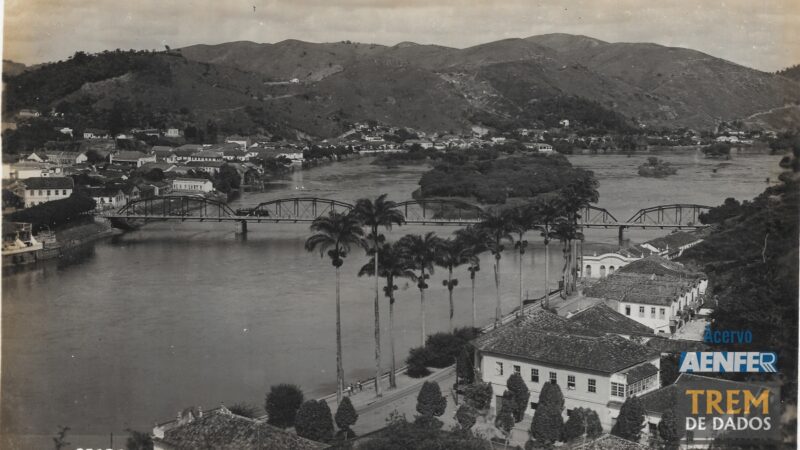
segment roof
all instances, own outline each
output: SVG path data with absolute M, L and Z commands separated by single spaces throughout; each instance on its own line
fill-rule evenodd
M 214 167 L 218 168 L 226 164 L 226 162 L 222 161 L 191 161 L 186 164 L 187 165 L 193 167 Z
M 659 388 L 655 391 L 651 391 L 640 396 L 640 400 L 641 400 L 645 409 L 649 413 L 655 413 L 662 414 L 666 411 L 675 407 L 677 403 L 677 396 L 679 389 L 676 384 L 673 384 Z
M 652 364 L 650 362 L 638 365 L 624 372 L 627 378 L 627 384 L 629 385 L 642 380 L 659 373 L 659 368 Z
M 615 373 L 627 368 L 650 360 L 658 356 L 659 352 L 616 335 L 599 335 L 567 321 L 566 326 L 559 329 L 553 329 L 540 325 L 546 321 L 553 323 L 559 319 L 551 318 L 542 318 L 540 314 L 553 314 L 546 312 L 542 312 L 520 319 L 490 331 L 474 340 L 473 343 L 480 351 L 540 362 L 545 364 L 608 373 Z
M 74 182 L 72 178 L 68 177 L 33 177 L 23 180 L 22 182 L 26 187 L 28 189 L 74 189 Z
M 207 179 L 203 178 L 175 178 L 172 182 L 179 181 L 184 181 L 201 182 L 205 183 L 206 182 L 211 183 L 211 181 Z
M 312 450 L 329 448 L 329 445 L 306 439 L 268 424 L 264 420 L 247 418 L 232 413 L 226 408 L 222 407 L 217 409 L 203 413 L 184 424 L 175 426 L 165 431 L 163 438 L 155 437 L 154 441 L 160 442 L 173 449 L 182 449 L 212 448 L 222 450 L 242 450 L 253 449 L 286 450 Z
M 676 231 L 665 236 L 650 240 L 645 243 L 662 250 L 673 249 L 702 240 L 701 238 L 694 234 L 683 231 Z
M 605 333 L 631 335 L 654 335 L 654 330 L 616 311 L 605 304 L 600 302 L 571 316 L 569 320 L 574 323 L 579 324 L 599 332 Z
M 210 150 L 204 150 L 197 152 L 192 155 L 194 157 L 204 157 L 221 158 L 223 154 L 223 150 L 214 150 L 208 149 Z
M 152 151 L 157 154 L 166 155 L 168 155 L 175 152 L 175 148 L 168 146 L 152 146 Z
M 650 447 L 609 434 L 605 434 L 591 441 L 583 443 L 581 440 L 566 448 L 573 450 L 646 450 Z
M 653 275 L 665 277 L 690 279 L 705 278 L 705 273 L 691 271 L 682 264 L 659 256 L 649 256 L 644 258 L 630 263 L 618 269 L 617 273 L 625 273 Z
M 148 157 L 149 155 L 141 152 L 135 151 L 121 151 L 116 154 L 112 156 L 115 161 L 138 161 L 139 159 Z
M 678 278 L 671 276 L 660 276 L 626 272 L 618 272 L 608 277 L 604 278 L 585 288 L 583 292 L 588 297 L 602 298 L 624 302 L 638 303 L 664 306 L 668 306 L 680 296 L 691 289 L 695 284 L 697 278 Z
M 122 187 L 116 186 L 100 186 L 98 187 L 86 187 L 82 188 L 89 196 L 94 197 L 114 197 L 118 195 L 121 191 L 123 191 Z
M 697 341 L 677 339 L 670 339 L 658 336 L 649 340 L 645 345 L 661 352 L 662 353 L 677 353 L 685 351 L 705 351 L 709 349 L 708 345 L 701 341 Z

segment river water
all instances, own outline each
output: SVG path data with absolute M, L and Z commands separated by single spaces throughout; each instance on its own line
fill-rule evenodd
M 3 278 L 2 319 L 2 448 L 48 448 L 59 425 L 69 426 L 73 447 L 108 446 L 112 432 L 116 449 L 124 446 L 124 429 L 150 430 L 154 422 L 170 420 L 181 408 L 247 402 L 262 406 L 270 385 L 283 382 L 300 384 L 308 397 L 325 395 L 335 389 L 334 272 L 328 260 L 305 251 L 302 244 L 309 233 L 306 225 L 251 224 L 247 240 L 236 238 L 232 224 L 158 224 L 94 245 L 94 250 L 71 264 L 48 264 Z M 719 204 L 727 197 L 750 199 L 764 190 L 767 178 L 777 180 L 779 155 L 735 154 L 730 161 L 704 160 L 695 149 L 657 155 L 678 167 L 678 174 L 664 179 L 641 178 L 635 173 L 644 156 L 578 155 L 569 157 L 575 165 L 593 170 L 600 181 L 599 204 L 624 221 L 640 208 L 671 203 Z M 245 194 L 232 208 L 290 196 L 317 196 L 349 201 L 386 192 L 395 201 L 409 200 L 425 167 L 380 168 L 366 158 L 297 172 L 265 193 Z M 366 378 L 372 373 L 373 350 L 372 307 L 374 281 L 355 276 L 367 258 L 358 250 L 347 257 L 342 270 L 342 298 L 344 365 L 348 381 Z M 395 331 L 399 365 L 410 347 L 419 345 L 419 294 L 413 283 L 398 282 Z M 435 273 L 426 295 L 428 332 L 448 329 L 448 303 L 441 272 Z M 527 290 L 532 298 L 543 293 L 544 251 L 537 235 L 527 236 L 534 246 L 521 261 Z M 505 312 L 518 304 L 518 256 L 509 250 L 501 260 L 502 303 Z M 494 316 L 494 287 L 491 264 L 486 256 L 477 280 L 478 314 L 482 325 Z M 460 283 L 455 291 L 457 326 L 471 322 L 469 279 L 466 269 L 456 269 Z M 453 227 L 406 226 L 389 233 L 389 239 L 432 230 L 443 236 L 452 233 Z M 556 287 L 561 258 L 558 244 L 551 246 L 551 284 Z M 591 230 L 588 241 L 615 243 L 616 230 Z M 382 297 L 384 360 L 388 357 L 386 303 Z M 663 232 L 630 231 L 629 235 L 635 242 L 654 237 Z

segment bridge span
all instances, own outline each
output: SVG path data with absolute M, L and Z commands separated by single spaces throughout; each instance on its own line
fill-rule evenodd
M 234 210 L 223 202 L 198 195 L 171 195 L 135 200 L 115 211 L 97 214 L 110 220 L 113 226 L 120 228 L 134 228 L 145 223 L 157 221 L 232 222 L 241 224 L 241 231 L 246 232 L 248 223 L 283 223 L 306 224 L 331 212 L 348 212 L 354 208 L 353 204 L 337 200 L 313 197 L 299 197 L 270 200 L 251 207 Z M 640 209 L 628 220 L 620 221 L 608 210 L 590 205 L 582 211 L 579 226 L 586 228 L 618 228 L 621 240 L 625 228 L 696 229 L 706 227 L 699 222 L 699 215 L 711 207 L 692 204 L 669 204 Z M 404 216 L 407 225 L 421 225 L 463 226 L 480 222 L 481 216 L 484 211 L 481 207 L 457 200 L 439 199 L 401 201 L 396 207 Z

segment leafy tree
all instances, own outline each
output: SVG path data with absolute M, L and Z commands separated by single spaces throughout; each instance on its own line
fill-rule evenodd
M 126 441 L 126 450 L 153 450 L 154 447 L 152 439 L 149 433 L 132 430 L 128 429 L 129 435 Z
M 343 264 L 345 258 L 352 246 L 363 246 L 363 231 L 357 219 L 349 214 L 337 213 L 332 211 L 329 215 L 316 218 L 311 225 L 311 230 L 315 233 L 306 240 L 305 247 L 307 251 L 319 251 L 321 258 L 326 251 L 335 269 L 336 276 L 335 289 L 336 293 L 335 297 L 337 374 L 337 402 L 341 402 L 344 385 L 344 372 L 342 364 L 341 327 L 340 294 L 340 268 Z
M 53 437 L 54 446 L 55 450 L 60 450 L 64 448 L 69 447 L 71 443 L 66 441 L 66 436 L 71 427 L 59 426 L 59 430 L 55 437 Z
M 74 194 L 67 198 L 44 203 L 12 213 L 8 217 L 11 222 L 24 222 L 32 224 L 35 232 L 47 228 L 55 228 L 69 223 L 79 219 L 83 214 L 94 210 L 96 206 L 96 202 L 91 198 L 81 194 Z
M 334 429 L 333 420 L 329 406 L 324 400 L 308 400 L 302 404 L 297 413 L 295 424 L 295 429 L 298 435 L 315 441 L 326 442 L 332 440 Z
M 465 346 L 462 350 L 457 359 L 456 370 L 457 378 L 461 384 L 469 384 L 473 383 L 475 378 L 474 367 L 474 353 L 469 347 Z
M 417 282 L 417 286 L 420 292 L 421 310 L 421 345 L 425 345 L 426 340 L 425 311 L 426 312 L 424 291 L 428 288 L 427 280 L 434 271 L 434 263 L 436 256 L 436 252 L 439 247 L 441 239 L 437 237 L 434 232 L 429 232 L 424 235 L 419 235 L 409 234 L 401 238 L 398 242 L 404 253 L 407 257 L 411 268 L 420 272 L 411 279 Z
M 381 391 L 380 380 L 382 374 L 381 363 L 380 345 L 379 282 L 379 264 L 381 244 L 385 237 L 378 232 L 380 228 L 391 229 L 393 225 L 402 225 L 405 216 L 396 208 L 396 203 L 387 199 L 387 194 L 382 194 L 373 201 L 365 198 L 357 201 L 353 210 L 354 215 L 370 232 L 368 239 L 372 244 L 371 252 L 374 265 L 372 274 L 375 278 L 374 319 L 375 361 L 376 372 L 374 380 L 376 393 L 378 397 L 382 395 Z
M 94 149 L 91 149 L 86 152 L 87 162 L 90 164 L 95 164 L 102 163 L 106 161 L 106 158 L 101 156 L 98 151 Z
M 502 405 L 495 419 L 495 427 L 502 431 L 506 437 L 506 445 L 515 424 L 514 412 L 515 408 L 513 398 L 510 392 L 506 391 L 503 396 Z
M 414 275 L 410 268 L 410 263 L 403 253 L 403 248 L 396 242 L 392 244 L 384 244 L 379 250 L 380 262 L 378 270 L 379 276 L 385 279 L 384 295 L 389 299 L 389 324 L 390 358 L 389 387 L 396 388 L 396 365 L 394 331 L 394 306 L 395 300 L 394 293 L 398 288 L 394 283 L 395 278 L 406 278 L 413 279 Z M 374 257 L 360 269 L 358 276 L 374 275 Z M 409 376 L 412 372 L 419 373 L 428 372 L 423 363 L 413 369 L 409 366 Z
M 598 415 L 596 411 L 590 409 L 586 411 L 587 427 L 586 432 L 588 437 L 593 439 L 598 437 L 602 435 L 603 431 L 601 422 Z
M 420 378 L 428 375 L 432 372 L 428 371 L 427 365 L 430 358 L 430 351 L 425 347 L 418 347 L 410 349 L 408 358 L 406 360 L 407 368 L 406 373 L 413 378 Z
M 462 429 L 467 430 L 471 429 L 475 424 L 477 419 L 478 411 L 467 403 L 461 405 L 457 411 L 455 417 Z
M 578 438 L 586 434 L 588 422 L 588 410 L 583 408 L 576 408 L 571 411 L 568 419 L 564 425 L 561 441 L 568 442 Z
M 718 224 L 741 213 L 741 203 L 734 198 L 730 197 L 725 199 L 723 204 L 717 207 L 712 208 L 707 212 L 702 213 L 699 215 L 699 219 L 702 224 Z
M 337 427 L 342 431 L 346 438 L 354 437 L 355 435 L 351 428 L 356 422 L 358 418 L 358 415 L 349 397 L 345 397 L 339 405 L 334 417 Z
M 552 443 L 557 441 L 561 437 L 563 425 L 562 413 L 564 405 L 563 395 L 558 385 L 554 383 L 545 383 L 540 393 L 538 406 L 535 410 L 531 424 L 530 433 L 531 437 L 537 441 L 543 443 Z
M 472 326 L 475 327 L 477 323 L 477 317 L 475 297 L 475 283 L 476 273 L 480 271 L 480 254 L 487 250 L 486 245 L 488 238 L 485 233 L 481 228 L 470 225 L 463 229 L 457 230 L 455 234 L 457 240 L 461 241 L 461 245 L 463 249 L 463 256 L 467 261 L 469 265 L 468 270 L 470 274 L 471 288 L 472 314 Z
M 294 425 L 297 412 L 304 401 L 304 396 L 302 391 L 298 386 L 291 384 L 280 384 L 271 386 L 270 391 L 266 396 L 265 409 L 268 415 L 268 423 L 281 428 L 286 428 Z
M 640 399 L 635 396 L 627 398 L 621 407 L 619 415 L 615 424 L 611 431 L 611 434 L 637 443 L 641 438 L 641 432 L 644 426 L 645 416 L 645 409 Z
M 470 385 L 465 388 L 465 397 L 470 405 L 479 411 L 487 409 L 490 405 L 493 394 L 492 384 L 487 382 L 487 383 L 478 382 Z
M 410 423 L 402 417 L 391 420 L 386 428 L 372 436 L 366 441 L 358 445 L 358 450 L 408 450 L 412 449 L 443 450 L 491 450 L 491 443 L 468 433 L 457 433 L 446 431 L 415 422 Z
M 671 409 L 665 411 L 658 426 L 658 434 L 664 445 L 664 450 L 677 450 L 679 447 L 681 436 L 679 435 L 677 418 L 673 410 Z
M 510 375 L 506 384 L 508 391 L 511 395 L 511 403 L 513 416 L 516 423 L 520 422 L 524 418 L 524 414 L 527 409 L 530 398 L 530 393 L 528 388 L 520 374 L 515 372 Z
M 237 170 L 232 166 L 228 164 L 223 164 L 220 169 L 215 178 L 215 188 L 221 192 L 226 193 L 239 189 L 241 184 L 241 176 Z M 158 170 L 157 168 L 152 170 Z
M 447 401 L 445 397 L 441 393 L 440 387 L 437 382 L 425 381 L 418 395 L 417 399 L 416 410 L 420 415 L 430 417 L 439 417 L 445 412 Z
M 149 181 L 158 182 L 163 181 L 165 177 L 163 170 L 159 168 L 154 168 L 149 171 L 142 176 Z
M 502 315 L 500 297 L 500 280 L 499 263 L 507 241 L 513 243 L 513 239 L 510 233 L 512 229 L 510 223 L 500 210 L 496 209 L 488 212 L 482 216 L 481 221 L 478 225 L 485 233 L 487 240 L 485 244 L 494 257 L 495 261 L 493 268 L 496 288 L 495 326 L 499 325 Z
M 258 417 L 258 408 L 254 405 L 247 403 L 236 403 L 227 409 L 232 413 L 244 417 L 250 418 L 254 418 Z
M 674 383 L 674 381 L 679 377 L 679 358 L 677 354 L 667 354 L 661 356 L 660 363 L 660 374 L 661 386 L 667 386 Z

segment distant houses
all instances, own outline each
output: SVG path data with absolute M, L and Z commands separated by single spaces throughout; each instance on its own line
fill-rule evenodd
M 72 195 L 74 188 L 74 183 L 72 178 L 66 177 L 32 177 L 20 182 L 24 186 L 23 195 L 23 201 L 26 208 L 52 201 L 67 198 Z
M 172 180 L 172 191 L 178 193 L 208 193 L 213 191 L 213 184 L 209 179 L 189 178 L 177 178 Z

